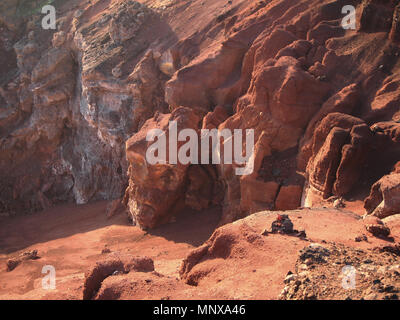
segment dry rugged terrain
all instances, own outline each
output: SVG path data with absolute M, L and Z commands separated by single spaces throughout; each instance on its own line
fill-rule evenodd
M 87 0 L 2 0 L 0 4 L 0 299 L 399 299 L 400 285 L 400 5 L 396 0 Z M 153 129 L 166 131 L 173 120 L 180 129 L 254 130 L 254 149 L 249 151 L 255 166 L 249 175 L 237 175 L 243 163 L 188 164 L 168 162 L 152 164 L 145 158 L 151 144 L 145 136 Z M 56 29 L 43 29 L 41 9 L 45 3 L 56 7 Z M 56 269 L 56 290 L 46 290 L 42 285 L 42 268 L 48 264 Z M 344 6 L 355 8 L 355 28 L 343 28 Z M 226 154 L 232 139 L 221 142 L 221 157 Z M 179 148 L 188 141 L 179 141 Z
M 217 207 L 200 213 L 187 211 L 174 222 L 147 232 L 128 224 L 126 216 L 118 215 L 109 220 L 105 218 L 106 203 L 101 202 L 84 206 L 64 205 L 30 217 L 21 217 L 1 222 L 0 263 L 0 299 L 215 299 L 308 299 L 312 298 L 329 299 L 393 298 L 400 293 L 400 247 L 396 244 L 400 239 L 399 227 L 400 219 L 387 220 L 388 227 L 398 231 L 389 239 L 380 239 L 367 232 L 363 219 L 358 215 L 347 210 L 327 209 L 304 209 L 285 212 L 293 222 L 294 228 L 307 231 L 305 239 L 285 234 L 263 234 L 277 217 L 277 212 L 260 212 L 219 228 L 214 232 L 220 217 L 220 211 Z M 53 265 L 56 269 L 56 290 L 46 290 L 42 288 L 42 268 L 46 265 Z M 38 259 L 22 261 L 11 273 L 6 271 L 7 261 L 33 249 L 38 251 Z M 348 264 L 356 269 L 356 288 L 347 290 L 342 287 L 343 269 Z M 320 251 L 311 249 L 310 260 L 305 268 L 301 250 L 315 247 L 330 250 L 326 260 L 318 260 Z M 150 259 L 144 261 L 145 268 L 136 270 L 124 269 L 123 265 L 128 265 L 136 259 Z M 302 281 L 299 285 L 301 290 L 292 289 L 299 277 Z M 290 272 L 297 276 L 293 279 L 285 280 Z M 96 273 L 104 272 L 102 276 L 94 277 Z

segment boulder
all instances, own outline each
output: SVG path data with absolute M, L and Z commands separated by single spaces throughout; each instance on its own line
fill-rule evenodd
M 169 126 L 171 121 L 176 121 L 177 125 L 177 132 L 183 129 L 192 129 L 196 130 L 199 128 L 200 118 L 192 109 L 181 107 L 176 109 L 170 114 L 163 114 L 159 113 L 145 123 L 139 132 L 132 136 L 126 143 L 126 149 L 127 159 L 129 163 L 129 185 L 126 191 L 128 198 L 128 209 L 133 220 L 143 229 L 152 228 L 161 222 L 167 221 L 174 213 L 174 207 L 179 201 L 184 199 L 185 195 L 187 172 L 189 164 L 183 164 L 179 161 L 175 164 L 170 161 L 169 152 L 171 146 L 169 144 Z M 159 149 L 166 152 L 166 162 L 162 163 L 150 164 L 146 156 L 150 146 L 156 141 L 146 141 L 146 135 L 153 129 L 163 130 L 166 138 L 165 140 L 166 144 Z M 179 141 L 177 145 L 177 151 L 185 143 Z
M 91 300 L 100 288 L 105 278 L 120 273 L 128 273 L 132 271 L 137 272 L 149 272 L 154 271 L 154 263 L 152 259 L 148 257 L 133 256 L 128 254 L 112 253 L 105 259 L 97 262 L 86 271 L 83 289 L 83 300 Z
M 265 209 L 272 209 L 274 206 L 274 204 L 279 187 L 278 183 L 272 181 L 266 182 L 258 181 L 249 177 L 242 178 L 240 183 L 241 189 L 241 197 L 240 201 L 241 209 L 246 212 L 256 212 Z
M 385 238 L 389 236 L 390 232 L 390 230 L 385 224 L 382 220 L 376 217 L 366 216 L 363 221 L 365 227 L 367 231 L 376 237 L 381 238 Z
M 6 271 L 9 272 L 13 271 L 14 269 L 24 261 L 31 260 L 36 260 L 40 258 L 38 255 L 38 251 L 36 250 L 29 250 L 31 251 L 27 251 L 23 252 L 18 256 L 14 258 L 8 259 L 6 263 Z
M 286 186 L 282 186 L 279 191 L 278 195 L 275 201 L 275 210 L 282 210 L 280 211 L 289 210 L 293 210 L 298 208 L 301 204 L 301 196 L 302 198 L 303 187 L 299 185 L 290 185 Z
M 331 96 L 322 106 L 312 118 L 308 125 L 304 135 L 301 139 L 300 144 L 300 148 L 297 161 L 299 170 L 304 171 L 312 154 L 312 150 L 313 136 L 314 132 L 321 122 L 328 114 L 337 112 L 345 114 L 350 114 L 356 107 L 359 101 L 360 95 L 360 90 L 359 86 L 355 84 L 348 85 L 340 91 Z
M 372 133 L 366 124 L 360 119 L 347 115 L 339 113 L 331 113 L 324 118 L 314 132 L 313 140 L 311 149 L 312 155 L 308 163 L 307 170 L 310 188 L 320 195 L 324 200 L 333 195 L 339 196 L 343 196 L 347 194 L 357 182 L 362 172 L 362 167 L 366 159 L 371 141 L 372 137 Z
M 400 213 L 400 173 L 393 173 L 383 177 L 372 186 L 370 194 L 364 201 L 364 207 L 368 214 L 375 216 L 381 219 L 392 215 Z

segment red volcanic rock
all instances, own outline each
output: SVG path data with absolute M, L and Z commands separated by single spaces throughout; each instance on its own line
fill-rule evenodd
M 387 78 L 383 83 L 382 88 L 379 89 L 376 94 L 373 101 L 371 103 L 371 113 L 367 118 L 372 118 L 376 117 L 382 121 L 390 121 L 398 110 L 398 106 L 400 102 L 400 92 L 399 94 L 400 81 L 397 79 Z
M 356 183 L 362 172 L 362 165 L 365 160 L 372 134 L 368 127 L 359 119 L 348 115 L 337 113 L 331 113 L 323 119 L 315 130 L 311 149 L 312 151 L 312 156 L 309 161 L 307 168 L 310 186 L 325 199 L 329 198 L 333 194 L 338 196 L 342 196 L 349 192 Z
M 365 159 L 368 155 L 370 142 L 371 144 L 373 140 L 371 131 L 366 124 L 361 124 L 353 127 L 350 132 L 350 139 L 349 143 L 343 146 L 341 153 L 342 153 L 341 160 L 336 173 L 336 180 L 333 186 L 333 194 L 340 197 L 349 193 L 362 175 L 362 168 L 359 168 L 365 163 Z
M 176 109 L 170 114 L 158 114 L 144 124 L 140 131 L 128 140 L 126 144 L 126 154 L 130 165 L 128 170 L 129 174 L 129 186 L 126 191 L 128 195 L 128 208 L 133 220 L 143 229 L 152 228 L 162 221 L 166 222 L 173 213 L 173 207 L 178 203 L 180 199 L 184 199 L 186 185 L 185 181 L 189 164 L 183 164 L 178 160 L 176 165 L 170 161 L 169 154 L 170 147 L 169 142 L 169 124 L 173 121 L 177 121 L 177 132 L 183 129 L 191 129 L 198 130 L 199 126 L 200 118 L 192 109 L 180 107 Z M 165 132 L 166 140 L 166 157 L 167 163 L 163 164 L 151 164 L 147 161 L 146 156 L 147 151 L 154 141 L 146 141 L 146 136 L 151 129 L 158 129 Z M 185 143 L 180 141 L 177 146 L 177 150 Z
M 383 223 L 383 221 L 376 217 L 372 217 L 368 216 L 363 220 L 366 230 L 372 234 L 377 237 L 384 237 L 382 238 L 388 237 L 390 233 L 390 229 Z
M 248 39 L 242 40 L 230 39 L 222 43 L 219 49 L 212 53 L 212 58 L 205 59 L 196 63 L 192 63 L 175 73 L 171 80 L 166 83 L 166 102 L 173 108 L 182 106 L 202 108 L 208 112 L 213 104 L 217 104 L 224 105 L 231 102 L 232 98 L 228 95 L 223 95 L 215 100 L 211 99 L 212 94 L 210 92 L 223 85 L 235 71 L 243 58 L 244 54 L 248 48 L 246 43 Z M 204 77 L 198 77 L 199 73 L 208 75 Z M 218 95 L 216 90 L 214 94 Z
M 229 116 L 226 109 L 225 108 L 221 106 L 217 106 L 212 112 L 207 113 L 203 119 L 202 129 L 213 129 L 218 128 L 219 125 L 226 120 Z
M 369 32 L 389 31 L 392 24 L 393 10 L 393 3 L 395 3 L 391 1 L 369 0 L 363 0 L 361 6 L 361 14 L 359 26 L 359 30 Z
M 310 160 L 312 164 L 309 170 L 310 174 L 309 181 L 311 186 L 321 192 L 323 198 L 325 199 L 331 196 L 333 184 L 335 182 L 337 169 L 340 163 L 341 149 L 348 139 L 349 132 L 339 127 L 334 127 L 326 137 L 325 143 L 323 145 L 319 150 L 315 157 Z
M 393 173 L 383 177 L 372 186 L 370 194 L 365 200 L 364 205 L 365 210 L 366 208 L 367 213 L 382 219 L 391 215 L 400 213 L 400 173 Z
M 345 30 L 339 25 L 332 25 L 324 21 L 322 22 L 321 22 L 311 30 L 307 33 L 307 40 L 310 41 L 314 40 L 315 42 L 316 43 L 320 45 L 324 45 L 326 40 L 330 38 L 343 36 L 345 32 Z
M 274 206 L 274 202 L 279 188 L 279 184 L 273 181 L 266 182 L 258 181 L 250 177 L 244 177 L 240 180 L 241 192 L 241 200 L 240 204 L 243 211 L 253 213 L 269 207 L 271 210 Z
M 246 187 L 242 184 L 250 183 L 255 186 L 264 182 L 252 182 L 258 175 L 263 159 L 271 154 L 271 150 L 284 151 L 296 146 L 303 130 L 314 113 L 318 109 L 330 86 L 320 82 L 302 69 L 300 64 L 294 57 L 284 56 L 277 61 L 271 61 L 255 71 L 247 94 L 239 100 L 236 107 L 237 113 L 232 116 L 219 126 L 220 130 L 227 128 L 232 130 L 252 128 L 255 132 L 254 167 L 252 178 L 244 178 L 240 180 L 231 176 L 227 165 L 223 166 L 222 177 L 228 186 L 225 199 L 226 213 L 224 221 L 228 221 L 240 213 L 235 213 L 235 203 L 239 206 L 236 190 L 242 190 L 240 205 L 240 211 L 245 212 L 257 208 L 261 209 L 260 205 L 264 204 L 265 209 L 273 207 L 276 191 L 271 196 L 266 191 L 263 200 L 261 194 L 255 192 L 253 196 L 251 191 L 245 191 Z M 268 187 L 261 187 L 263 191 Z
M 226 225 L 228 226 L 217 229 L 208 240 L 208 241 L 198 248 L 192 251 L 182 262 L 179 272 L 181 278 L 188 284 L 196 286 L 208 274 L 207 270 L 202 270 L 202 268 L 195 268 L 203 261 L 211 259 L 229 259 L 235 257 L 241 248 L 246 253 L 245 247 L 252 248 L 262 244 L 263 240 L 261 235 L 257 233 L 253 229 L 246 225 L 241 225 L 238 227 L 232 227 L 232 225 Z
M 279 59 L 281 57 L 286 56 L 290 56 L 295 58 L 298 59 L 306 56 L 309 51 L 312 47 L 312 46 L 311 42 L 304 40 L 296 40 L 287 46 L 282 49 L 276 54 L 275 59 Z
M 340 92 L 335 94 L 327 100 L 313 117 L 310 121 L 307 127 L 305 134 L 301 140 L 300 147 L 300 151 L 298 155 L 298 168 L 301 170 L 305 170 L 307 164 L 310 157 L 311 157 L 312 151 L 313 136 L 314 132 L 320 123 L 328 114 L 337 112 L 346 114 L 350 114 L 357 105 L 360 97 L 360 92 L 358 87 L 356 84 L 352 84 L 342 89 Z
M 259 48 L 258 47 L 255 53 L 255 68 L 259 67 L 263 64 L 270 59 L 275 57 L 281 49 L 286 47 L 295 41 L 299 39 L 292 33 L 281 28 L 277 28 L 267 37 L 265 39 Z
M 326 94 L 329 87 L 325 84 L 320 82 L 302 69 L 300 63 L 292 57 L 285 56 L 280 58 L 272 65 L 261 68 L 256 73 L 248 92 L 251 97 L 251 101 L 254 106 L 260 107 L 270 114 L 273 120 L 284 125 L 296 128 L 304 128 L 307 124 L 309 120 L 318 109 Z M 239 100 L 238 109 L 243 109 Z M 280 151 L 286 148 L 281 146 Z
M 91 201 L 116 199 L 107 208 L 109 217 L 125 209 L 140 228 L 149 229 L 174 220 L 172 215 L 187 215 L 151 234 L 136 228 L 126 228 L 117 216 L 104 224 L 112 228 L 101 228 L 105 203 L 99 202 L 90 210 L 82 209 L 56 216 L 57 231 L 46 221 L 52 213 L 0 223 L 6 236 L 1 239 L 9 248 L 26 247 L 35 238 L 48 255 L 47 261 L 57 261 L 61 251 L 67 262 L 82 256 L 79 264 L 59 265 L 57 290 L 42 295 L 82 299 L 81 266 L 95 261 L 97 252 L 108 258 L 91 265 L 85 276 L 83 294 L 84 299 L 155 298 L 277 298 L 285 280 L 284 296 L 294 298 L 361 298 L 361 290 L 345 291 L 338 280 L 344 261 L 354 262 L 355 269 L 375 267 L 382 271 L 395 271 L 399 259 L 390 255 L 377 255 L 359 250 L 386 243 L 390 235 L 397 241 L 400 207 L 400 46 L 400 5 L 394 0 L 335 1 L 331 0 L 279 0 L 259 1 L 237 0 L 145 1 L 109 0 L 57 2 L 57 32 L 43 31 L 36 16 L 16 19 L 15 15 L 27 1 L 1 0 L 0 10 L 0 217 L 48 208 L 60 202 L 73 201 L 81 204 Z M 241 164 L 186 164 L 150 163 L 145 155 L 154 142 L 145 139 L 152 129 L 160 129 L 169 138 L 169 123 L 175 119 L 179 129 L 254 130 L 253 171 L 244 177 L 236 173 Z M 314 244 L 297 254 L 304 246 L 304 240 L 279 233 L 262 236 L 262 231 L 276 219 L 276 212 L 257 212 L 265 209 L 283 210 L 327 205 L 347 210 L 304 209 L 280 213 L 276 225 L 292 233 L 293 226 L 304 228 L 312 241 L 330 244 L 325 247 Z M 29 268 L 18 268 L 16 278 L 0 272 L 0 295 L 16 292 L 27 295 L 20 282 L 37 283 L 39 276 Z M 340 27 L 343 5 L 357 5 L 358 33 Z M 151 256 L 163 255 L 156 263 L 160 268 L 155 273 L 153 259 L 111 254 L 117 250 L 132 250 L 132 243 Z M 363 283 L 390 291 L 394 273 L 384 279 L 369 279 Z M 370 216 L 360 221 L 359 203 L 370 188 L 364 207 Z M 23 260 L 8 256 L 0 258 L 11 270 Z M 208 241 L 204 242 L 218 223 L 220 204 L 223 210 L 220 225 L 240 220 L 217 229 Z M 183 281 L 176 278 L 176 261 L 183 261 L 179 272 Z M 382 249 L 398 255 L 398 247 Z M 43 289 L 35 287 L 28 295 L 36 295 Z M 201 214 L 189 214 L 187 208 L 199 210 Z M 386 226 L 377 217 L 389 217 Z M 321 252 L 329 253 L 322 259 L 317 259 Z M 365 237 L 365 229 L 376 237 Z M 72 244 L 85 242 L 79 249 Z M 296 272 L 285 279 L 288 270 Z M 397 297 L 393 291 L 384 297 Z M 336 246 L 341 241 L 347 248 Z
M 106 212 L 106 216 L 108 219 L 124 211 L 125 208 L 120 198 L 115 200 L 111 201 L 107 207 Z
M 214 201 L 218 196 L 221 197 L 219 193 L 224 190 L 218 190 L 218 186 L 216 182 L 217 173 L 215 172 L 213 167 L 209 165 L 199 166 L 193 165 L 195 166 L 190 166 L 187 173 L 188 183 L 187 189 L 185 191 L 185 203 L 187 206 L 200 211 L 208 208 Z M 220 202 L 216 200 L 217 203 Z
M 137 34 L 145 20 L 150 18 L 151 11 L 145 6 L 140 3 L 135 1 L 132 6 L 123 6 L 119 8 L 119 9 L 112 18 L 110 22 L 109 31 L 110 37 L 112 41 L 119 44 L 132 38 Z
M 399 11 L 394 1 L 365 0 L 358 7 L 360 32 L 345 31 L 340 25 L 343 3 L 329 0 L 303 0 L 300 5 L 292 0 L 275 0 L 256 3 L 242 0 L 228 5 L 221 0 L 192 0 L 183 11 L 179 1 L 165 6 L 154 0 L 143 3 L 122 0 L 78 3 L 72 10 L 67 1 L 60 9 L 58 29 L 55 33 L 44 33 L 33 19 L 24 24 L 11 23 L 10 15 L 17 4 L 12 0 L 4 0 L 0 6 L 0 65 L 4 75 L 0 78 L 0 212 L 9 214 L 44 209 L 61 201 L 74 201 L 80 204 L 101 199 L 120 199 L 129 182 L 124 202 L 140 226 L 148 228 L 168 220 L 183 204 L 199 210 L 223 201 L 223 223 L 240 218 L 255 210 L 270 208 L 282 209 L 298 207 L 304 175 L 306 187 L 305 199 L 310 190 L 317 191 L 319 199 L 364 191 L 390 171 L 400 156 L 398 121 L 400 103 L 398 71 L 399 49 L 393 42 L 397 40 Z M 207 129 L 254 129 L 254 170 L 248 177 L 239 177 L 234 172 L 240 165 L 223 164 L 210 166 L 146 165 L 143 159 L 148 145 L 145 136 L 151 128 L 163 129 L 174 116 L 182 120 L 182 128 Z M 130 136 L 126 150 L 123 142 Z M 297 169 L 293 164 L 297 157 Z
M 394 42 L 399 43 L 400 41 L 400 5 L 397 5 L 394 11 L 393 17 L 391 30 L 390 31 L 389 38 Z
M 314 132 L 313 138 L 312 151 L 314 157 L 318 152 L 325 142 L 328 135 L 334 127 L 341 128 L 347 130 L 351 129 L 355 125 L 363 124 L 362 120 L 349 115 L 338 113 L 331 113 L 325 117 L 321 122 Z
M 275 204 L 275 210 L 281 210 L 279 211 L 288 210 L 293 210 L 298 208 L 301 204 L 301 199 L 303 190 L 302 186 L 296 185 L 290 185 L 288 186 L 282 186 L 279 191 L 279 193 L 276 199 Z
M 168 107 L 163 98 L 162 79 L 161 73 L 157 66 L 153 51 L 149 50 L 138 63 L 132 73 L 128 76 L 129 86 L 131 92 L 134 98 L 135 104 L 136 105 L 133 111 L 133 117 L 134 121 L 133 126 L 134 130 L 138 131 L 144 123 L 147 120 L 153 116 L 156 111 L 163 112 L 167 111 Z
M 141 272 L 149 272 L 154 271 L 154 263 L 152 259 L 147 257 L 138 257 L 127 254 L 119 254 L 115 253 L 110 255 L 109 255 L 107 259 L 98 262 L 88 270 L 85 274 L 85 279 L 83 291 L 83 299 L 86 300 L 92 299 L 98 290 L 99 290 L 104 279 L 114 274 L 123 273 L 128 273 L 132 271 Z
M 29 260 L 36 260 L 40 258 L 38 255 L 38 251 L 36 250 L 31 250 L 21 253 L 18 257 L 12 258 L 7 260 L 6 265 L 7 268 L 6 269 L 7 272 L 11 272 L 13 270 L 24 261 Z
M 382 133 L 383 135 L 387 137 L 393 142 L 396 144 L 400 144 L 400 123 L 392 121 L 388 121 L 386 122 L 381 122 L 375 123 L 372 127 L 371 125 L 371 130 L 378 133 Z

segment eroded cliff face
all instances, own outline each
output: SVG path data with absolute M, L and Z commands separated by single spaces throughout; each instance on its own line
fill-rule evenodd
M 14 1 L 10 0 L 2 4 L 0 43 L 1 58 L 0 125 L 1 144 L 0 167 L 0 212 L 12 214 L 42 209 L 58 201 L 74 201 L 82 203 L 98 199 L 117 199 L 123 197 L 131 217 L 143 228 L 150 228 L 167 221 L 185 205 L 200 210 L 218 204 L 223 207 L 222 223 L 227 223 L 257 211 L 267 209 L 288 210 L 303 206 L 319 206 L 339 197 L 365 199 L 372 188 L 366 203 L 367 212 L 380 217 L 398 212 L 398 180 L 396 163 L 400 161 L 399 128 L 399 8 L 394 1 L 277 0 L 252 2 L 239 0 L 169 1 L 91 1 L 84 3 L 69 1 L 57 5 L 57 30 L 41 30 L 39 14 L 28 15 L 20 19 L 9 19 L 16 13 Z M 254 173 L 244 176 L 235 175 L 236 164 L 196 165 L 153 165 L 145 161 L 147 147 L 146 134 L 152 129 L 167 129 L 170 119 L 176 119 L 184 129 L 255 129 Z M 345 4 L 357 7 L 357 30 L 345 30 L 341 25 Z
M 167 77 L 160 70 L 157 59 L 152 51 L 148 52 L 149 44 L 157 39 L 157 28 L 163 27 L 163 21 L 155 11 L 135 1 L 123 1 L 115 2 L 101 1 L 82 4 L 78 1 L 58 2 L 53 3 L 57 10 L 57 30 L 43 30 L 41 26 L 40 3 L 32 4 L 32 12 L 22 14 L 18 12 L 28 4 L 17 5 L 15 1 L 7 1 L 1 5 L 10 7 L 1 21 L 2 29 L 2 57 L 8 57 L 2 61 L 1 106 L 1 188 L 0 211 L 11 214 L 41 210 L 58 201 L 74 201 L 82 203 L 98 199 L 113 199 L 121 196 L 128 184 L 124 142 L 156 111 L 167 111 L 167 106 L 163 99 L 162 81 Z M 168 39 L 168 29 L 163 32 Z M 16 19 L 19 25 L 11 24 Z

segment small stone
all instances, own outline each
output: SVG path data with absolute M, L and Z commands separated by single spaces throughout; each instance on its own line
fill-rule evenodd
M 7 260 L 6 264 L 7 268 L 7 272 L 9 272 L 13 270 L 19 265 L 21 261 L 20 261 L 16 259 L 10 259 L 8 260 Z
M 367 242 L 368 240 L 367 236 L 363 235 L 355 237 L 355 242 L 360 242 L 364 241 Z
M 108 248 L 104 248 L 101 253 L 104 254 L 112 253 L 110 252 L 112 251 Z
M 305 260 L 305 264 L 308 266 L 312 265 L 313 263 L 312 259 L 309 258 Z
M 122 72 L 120 68 L 121 67 L 116 67 L 112 69 L 112 75 L 116 78 L 120 78 L 122 76 Z
M 290 275 L 289 275 L 284 279 L 284 283 L 286 283 L 286 284 L 291 282 L 292 281 L 296 280 L 297 278 L 297 276 L 293 274 Z
M 336 199 L 333 203 L 334 208 L 338 209 L 346 207 L 345 206 L 345 205 L 342 198 L 338 198 L 340 199 Z

